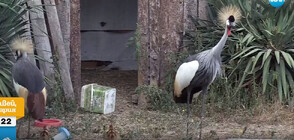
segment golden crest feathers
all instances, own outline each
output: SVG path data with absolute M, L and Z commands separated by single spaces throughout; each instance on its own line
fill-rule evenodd
M 242 15 L 241 16 L 241 12 L 239 8 L 235 6 L 231 5 L 229 6 L 223 7 L 218 13 L 218 19 L 221 24 L 225 24 L 227 20 L 231 15 L 234 16 L 235 20 L 235 24 L 236 23 L 240 20 Z
M 31 53 L 33 53 L 33 45 L 32 41 L 24 38 L 17 38 L 19 39 L 15 39 L 11 44 L 12 48 L 14 51 L 18 50 L 22 52 Z

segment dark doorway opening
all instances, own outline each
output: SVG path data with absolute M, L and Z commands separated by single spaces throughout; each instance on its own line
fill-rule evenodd
M 82 47 L 81 52 L 82 64 L 82 68 L 89 69 L 114 70 L 137 70 L 137 63 L 135 57 L 135 48 L 127 45 L 128 40 L 133 36 L 137 26 L 137 14 L 138 4 L 137 0 L 81 0 L 81 25 Z

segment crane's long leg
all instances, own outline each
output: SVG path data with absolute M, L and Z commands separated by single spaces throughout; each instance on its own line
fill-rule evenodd
M 19 133 L 20 130 L 22 125 L 23 125 L 26 119 L 29 115 L 27 108 L 25 108 L 25 118 L 22 118 L 17 121 L 19 122 L 18 125 L 19 123 L 16 133 L 16 137 L 19 138 L 20 138 Z
M 30 115 L 28 115 L 28 129 L 27 138 L 30 138 Z
M 200 123 L 199 127 L 200 127 L 199 139 L 201 139 L 202 135 L 202 123 L 205 116 L 206 108 L 206 103 L 205 105 L 206 100 L 207 88 L 206 88 L 202 90 L 202 107 L 201 116 Z
M 191 90 L 188 89 L 187 92 L 187 131 L 186 129 L 187 135 L 186 133 L 187 139 L 189 139 L 189 125 L 190 111 L 190 105 L 191 103 L 190 102 Z
M 17 124 L 19 124 L 17 128 L 16 135 L 17 138 L 19 138 L 19 130 L 20 130 L 23 123 L 21 120 L 18 120 L 19 123 Z

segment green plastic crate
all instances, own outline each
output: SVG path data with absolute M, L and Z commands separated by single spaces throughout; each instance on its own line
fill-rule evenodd
M 115 108 L 116 90 L 117 89 L 105 86 L 104 86 L 93 83 L 93 84 L 84 85 L 82 88 L 81 93 L 81 107 L 85 109 L 87 111 L 99 113 L 106 114 L 113 112 L 114 112 Z

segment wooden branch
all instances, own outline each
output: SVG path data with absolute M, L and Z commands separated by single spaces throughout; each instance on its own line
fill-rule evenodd
M 62 35 L 59 21 L 57 11 L 55 6 L 51 6 L 51 5 L 55 5 L 55 1 L 53 0 L 43 0 L 44 4 L 49 6 L 45 6 L 46 13 L 47 17 L 48 24 L 50 31 L 50 37 L 52 41 L 53 46 L 56 51 L 57 52 L 59 61 L 58 60 L 59 69 L 62 81 L 64 93 L 67 100 L 72 100 L 74 97 L 73 91 L 72 82 L 70 78 L 70 74 L 67 60 L 65 50 L 65 48 Z
M 80 98 L 81 80 L 81 42 L 80 23 L 80 0 L 71 0 L 71 14 L 70 21 L 71 25 L 70 41 L 71 42 L 70 47 L 70 56 L 71 60 L 70 64 L 71 70 L 71 76 L 73 84 L 75 95 L 76 102 L 78 103 L 80 102 Z

